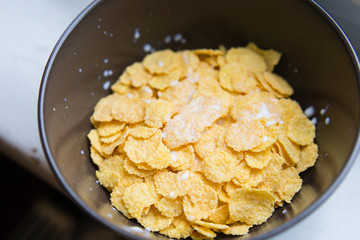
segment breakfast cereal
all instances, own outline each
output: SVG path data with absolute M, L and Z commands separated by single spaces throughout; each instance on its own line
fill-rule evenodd
M 96 105 L 90 120 L 94 127 L 88 134 L 92 160 L 98 167 L 96 174 L 99 183 L 109 191 L 111 204 L 127 218 L 137 220 L 146 230 L 160 233 L 171 238 L 213 239 L 221 232 L 228 235 L 246 235 L 253 226 L 267 222 L 276 208 L 290 202 L 303 185 L 299 173 L 314 165 L 318 156 L 318 146 L 314 143 L 315 126 L 303 112 L 299 104 L 290 98 L 294 91 L 287 81 L 273 71 L 280 60 L 281 54 L 273 49 L 263 50 L 250 42 L 246 47 L 207 49 L 186 50 L 175 52 L 169 49 L 154 52 L 147 55 L 142 61 L 128 66 L 111 88 L 113 93 L 101 99 Z

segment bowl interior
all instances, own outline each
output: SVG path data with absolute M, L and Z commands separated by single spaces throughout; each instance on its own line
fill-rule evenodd
M 89 120 L 96 102 L 102 97 L 109 94 L 110 90 L 105 87 L 107 83 L 113 83 L 122 72 L 126 66 L 136 61 L 141 61 L 145 54 L 143 48 L 144 44 L 149 44 L 156 50 L 168 48 L 175 50 L 199 48 L 216 48 L 221 44 L 228 48 L 235 46 L 242 46 L 252 41 L 262 48 L 273 48 L 283 53 L 281 61 L 274 71 L 289 81 L 296 91 L 294 97 L 305 108 L 315 106 L 317 122 L 316 141 L 319 146 L 319 156 L 316 166 L 303 173 L 303 188 L 294 198 L 292 203 L 277 209 L 273 215 L 266 223 L 252 228 L 249 234 L 242 238 L 253 238 L 267 237 L 280 231 L 291 225 L 309 213 L 329 195 L 346 172 L 354 158 L 358 133 L 359 117 L 359 99 L 358 70 L 353 53 L 340 33 L 315 4 L 302 1 L 275 0 L 241 1 L 222 0 L 194 1 L 173 0 L 143 1 L 139 0 L 125 1 L 110 0 L 95 2 L 74 21 L 56 46 L 47 66 L 42 83 L 39 102 L 39 114 L 41 134 L 45 151 L 56 174 L 73 199 L 91 215 L 114 230 L 128 237 L 147 238 L 160 238 L 158 234 L 137 232 L 131 227 L 139 225 L 135 222 L 128 220 L 112 208 L 109 201 L 109 193 L 96 182 L 95 174 L 96 166 L 92 164 L 89 155 L 89 143 L 86 136 L 92 127 Z M 163 40 L 180 32 L 185 40 L 181 42 L 172 41 L 168 44 Z M 140 34 L 138 40 L 133 36 L 137 28 Z M 330 125 L 324 124 L 327 116 L 330 120 Z M 325 115 L 320 114 L 320 110 L 327 108 Z

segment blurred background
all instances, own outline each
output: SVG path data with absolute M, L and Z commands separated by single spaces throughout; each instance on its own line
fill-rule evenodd
M 45 159 L 41 146 L 37 123 L 37 101 L 40 82 L 45 65 L 52 50 L 62 33 L 75 17 L 93 1 L 87 0 L 42 0 L 22 1 L 18 0 L 8 1 L 1 0 L 0 15 L 0 24 L 1 28 L 0 39 L 0 152 L 1 171 L 0 176 L 1 196 L 0 201 L 3 219 L 0 228 L 0 239 L 120 239 L 95 222 L 66 197 L 58 185 Z M 353 205 L 358 206 L 359 187 L 352 187 L 360 182 L 360 163 L 357 161 L 344 181 L 332 196 L 314 213 L 290 229 L 271 239 L 302 239 L 311 235 L 310 239 L 336 239 L 340 236 L 345 239 L 358 239 L 355 225 L 360 213 L 360 208 L 347 207 Z M 360 0 L 318 0 L 319 4 L 324 7 L 343 29 L 349 38 L 360 57 Z

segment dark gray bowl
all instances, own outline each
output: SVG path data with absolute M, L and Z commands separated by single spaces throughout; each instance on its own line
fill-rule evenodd
M 283 53 L 282 59 L 275 71 L 286 78 L 297 92 L 294 97 L 305 108 L 311 105 L 315 107 L 318 121 L 316 140 L 319 146 L 319 158 L 316 166 L 301 174 L 304 180 L 303 188 L 295 197 L 292 203 L 276 210 L 273 216 L 265 223 L 251 229 L 250 234 L 241 238 L 267 238 L 289 227 L 310 213 L 330 195 L 348 171 L 355 158 L 359 148 L 358 136 L 359 132 L 359 64 L 350 43 L 336 24 L 316 3 L 309 1 L 291 0 L 259 0 L 255 1 L 235 0 L 171 0 L 146 1 L 138 0 L 108 0 L 96 1 L 78 16 L 61 37 L 48 61 L 41 84 L 39 100 L 39 125 L 44 150 L 55 175 L 73 200 L 83 209 L 100 222 L 122 235 L 131 238 L 161 238 L 158 234 L 140 232 L 132 226 L 140 226 L 135 222 L 127 219 L 113 209 L 109 202 L 109 194 L 96 182 L 95 173 L 96 168 L 89 159 L 89 143 L 86 136 L 92 126 L 89 120 L 96 102 L 102 97 L 110 93 L 104 86 L 105 82 L 113 83 L 127 65 L 140 60 L 144 57 L 143 45 L 150 44 L 155 50 L 169 48 L 174 50 L 198 48 L 217 48 L 221 43 L 227 47 L 245 45 L 251 40 L 263 48 L 275 48 Z M 181 32 L 187 43 L 177 42 L 164 43 L 164 37 Z M 319 110 L 329 105 L 326 115 L 320 115 Z M 140 31 L 140 39 L 134 39 L 135 28 Z M 329 126 L 323 122 L 327 116 L 331 120 Z

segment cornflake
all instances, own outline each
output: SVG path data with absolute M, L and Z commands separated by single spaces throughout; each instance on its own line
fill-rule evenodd
M 148 231 L 158 232 L 171 238 L 213 239 L 220 233 L 231 235 L 246 235 L 253 226 L 264 223 L 272 214 L 276 208 L 291 202 L 294 195 L 301 189 L 302 180 L 298 174 L 315 165 L 318 154 L 318 146 L 314 143 L 315 126 L 306 116 L 298 103 L 290 98 L 294 91 L 285 79 L 273 72 L 282 54 L 272 49 L 261 49 L 252 42 L 245 47 L 236 47 L 228 50 L 222 46 L 217 49 L 201 49 L 178 51 L 167 49 L 150 53 L 141 61 L 128 66 L 111 87 L 113 93 L 100 99 L 95 106 L 90 121 L 94 127 L 87 135 L 90 142 L 90 157 L 98 169 L 95 174 L 100 184 L 109 191 L 111 204 L 128 219 L 135 219 Z

